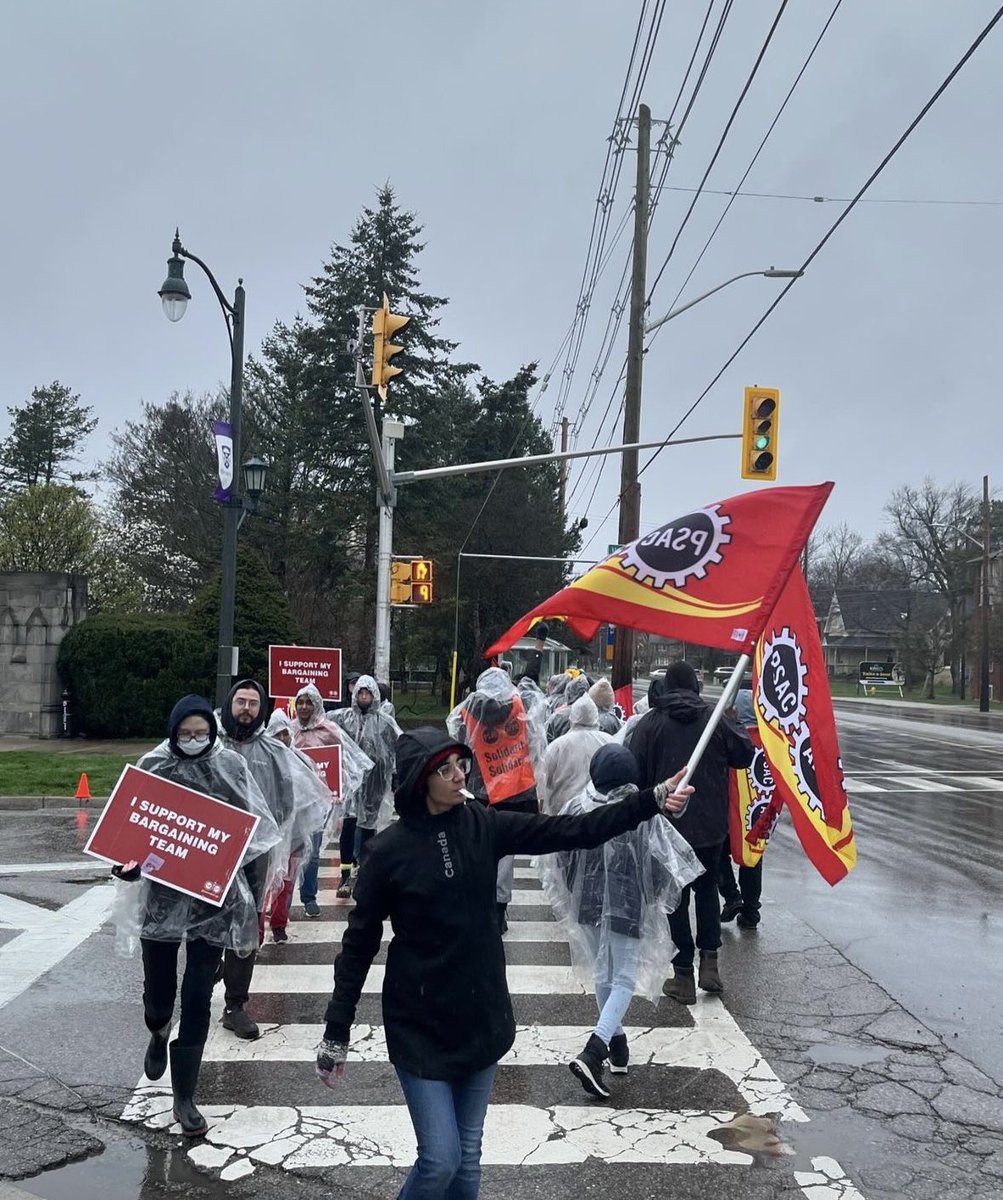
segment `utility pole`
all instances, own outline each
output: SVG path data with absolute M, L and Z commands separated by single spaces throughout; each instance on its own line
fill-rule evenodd
M 979 711 L 986 713 L 990 712 L 990 588 L 989 584 L 990 560 L 990 511 L 989 478 L 986 474 L 983 479 L 983 526 L 981 612 L 981 649 L 980 694 Z
M 388 503 L 381 500 L 379 508 L 379 531 L 377 565 L 377 588 L 376 633 L 374 653 L 374 667 L 378 681 L 389 682 L 390 674 L 390 645 L 391 585 L 394 511 L 396 495 L 393 491 Z M 386 469 L 391 478 L 394 467 L 396 442 L 404 437 L 405 428 L 402 423 L 385 418 L 382 423 L 382 457 Z
M 567 460 L 563 459 L 560 461 L 559 476 L 559 512 L 562 526 L 565 519 L 566 511 L 566 495 L 568 471 L 567 466 Z M 567 417 L 561 417 L 561 453 L 566 452 L 568 448 L 568 439 L 569 421 Z
M 648 105 L 640 104 L 638 110 L 637 170 L 636 179 L 632 271 L 624 409 L 624 444 L 639 443 L 646 283 L 646 258 L 649 212 L 650 144 L 651 113 Z M 621 472 L 618 544 L 624 545 L 638 538 L 640 522 L 640 486 L 638 480 L 638 452 L 633 450 L 623 453 Z M 617 690 L 632 683 L 633 674 L 634 631 L 621 625 L 616 628 L 612 673 L 612 687 Z

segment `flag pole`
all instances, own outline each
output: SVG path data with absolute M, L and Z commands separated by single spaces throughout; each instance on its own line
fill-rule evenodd
M 729 707 L 738 691 L 741 679 L 751 660 L 751 656 L 745 653 L 739 659 L 691 755 L 685 769 L 685 773 L 676 790 L 689 782 L 714 732 L 721 720 L 727 707 Z

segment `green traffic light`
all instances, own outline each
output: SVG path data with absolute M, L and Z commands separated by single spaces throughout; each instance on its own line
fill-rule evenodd
M 770 443 L 770 438 L 767 434 L 766 436 L 760 435 L 754 439 L 754 448 L 758 451 L 766 450 Z

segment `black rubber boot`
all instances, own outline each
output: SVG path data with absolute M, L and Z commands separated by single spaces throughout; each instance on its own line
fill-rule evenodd
M 611 1074 L 626 1074 L 628 1070 L 629 1058 L 629 1048 L 626 1035 L 622 1033 L 614 1035 L 610 1040 L 609 1047 L 609 1068 Z
M 718 957 L 716 953 L 701 953 L 698 977 L 698 984 L 701 989 L 713 993 L 719 993 L 723 991 L 723 984 L 718 967 Z
M 610 1096 L 609 1089 L 605 1086 L 604 1073 L 604 1065 L 609 1053 L 608 1047 L 597 1034 L 593 1033 L 589 1038 L 584 1049 L 569 1065 L 570 1070 L 578 1078 L 586 1092 L 596 1097 L 605 1099 Z
M 696 984 L 693 968 L 683 968 L 675 967 L 674 972 L 674 977 L 665 981 L 662 988 L 663 994 L 680 1003 L 687 1005 L 696 1004 Z
M 169 1046 L 172 1081 L 174 1119 L 180 1123 L 184 1137 L 202 1137 L 208 1130 L 207 1123 L 195 1104 L 194 1095 L 202 1060 L 203 1046 L 181 1046 L 174 1040 Z
M 167 1066 L 168 1048 L 168 1043 L 171 1027 L 170 1020 L 160 1029 L 151 1031 L 151 1036 L 144 1060 L 144 1072 L 147 1078 L 153 1081 L 159 1080 L 164 1074 Z

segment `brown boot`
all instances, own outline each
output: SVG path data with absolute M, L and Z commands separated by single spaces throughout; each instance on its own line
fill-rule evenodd
M 708 992 L 719 993 L 723 991 L 723 984 L 718 968 L 718 958 L 716 954 L 701 954 L 698 979 L 699 987 L 703 990 Z
M 682 1004 L 689 1005 L 696 1004 L 696 986 L 693 968 L 689 968 L 674 968 L 674 978 L 665 980 L 662 988 L 663 994 L 672 999 Z

